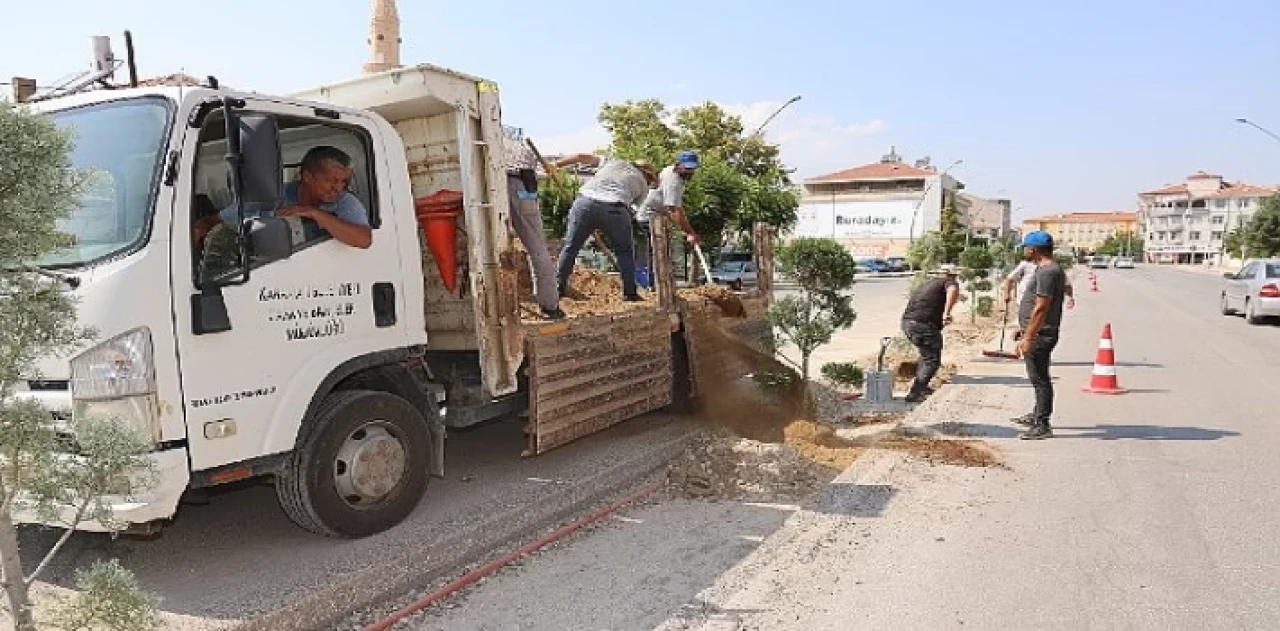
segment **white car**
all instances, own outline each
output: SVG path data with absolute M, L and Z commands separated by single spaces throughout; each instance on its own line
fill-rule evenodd
M 1221 296 L 1221 310 L 1224 316 L 1243 312 L 1247 321 L 1251 324 L 1261 324 L 1263 319 L 1269 317 L 1280 317 L 1280 259 L 1251 260 L 1237 274 L 1225 273 L 1226 283 Z
M 1135 266 L 1133 257 L 1126 257 L 1122 256 L 1116 258 L 1114 262 L 1114 267 L 1117 269 L 1134 269 Z

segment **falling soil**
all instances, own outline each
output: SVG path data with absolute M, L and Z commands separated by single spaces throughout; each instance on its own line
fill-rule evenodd
M 894 435 L 880 440 L 873 445 L 877 448 L 900 451 L 912 456 L 932 463 L 972 467 L 1007 468 L 996 453 L 983 441 L 917 436 Z
M 829 425 L 809 420 L 803 387 L 790 369 L 770 355 L 726 333 L 712 337 L 707 342 L 719 345 L 717 356 L 726 355 L 755 367 L 757 371 L 793 375 L 792 385 L 764 389 L 754 378 L 724 379 L 718 371 L 699 368 L 697 418 L 705 427 L 704 438 L 673 466 L 668 481 L 677 491 L 689 497 L 733 499 L 799 499 L 808 496 L 854 462 L 865 449 L 856 443 L 839 437 Z
M 715 285 L 702 285 L 697 287 L 680 290 L 678 293 L 687 300 L 706 299 L 717 305 L 725 316 L 740 318 L 747 316 L 745 307 L 740 297 L 726 287 Z

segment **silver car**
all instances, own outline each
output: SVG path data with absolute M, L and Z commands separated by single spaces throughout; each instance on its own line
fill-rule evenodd
M 740 290 L 746 287 L 755 287 L 757 280 L 753 261 L 728 261 L 712 269 L 711 274 L 712 281 L 716 284 L 725 285 L 734 290 Z
M 1226 283 L 1221 296 L 1221 310 L 1224 316 L 1242 312 L 1250 324 L 1260 324 L 1265 317 L 1280 317 L 1280 259 L 1250 260 L 1238 273 L 1225 273 Z

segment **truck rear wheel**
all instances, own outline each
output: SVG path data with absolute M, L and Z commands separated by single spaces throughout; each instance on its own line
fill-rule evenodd
M 309 531 L 330 537 L 355 538 L 371 535 L 395 526 L 413 511 L 424 493 L 428 479 L 428 460 L 431 439 L 425 419 L 408 401 L 389 393 L 363 390 L 333 392 L 326 397 L 311 421 L 311 429 L 294 452 L 275 483 L 281 508 L 295 524 Z

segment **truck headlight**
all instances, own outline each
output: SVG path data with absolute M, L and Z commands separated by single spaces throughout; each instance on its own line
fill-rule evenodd
M 156 386 L 152 338 L 148 329 L 139 328 L 121 334 L 85 351 L 71 360 L 71 388 L 74 419 L 89 417 L 112 418 L 132 426 L 148 435 L 156 442 L 161 441 Z

